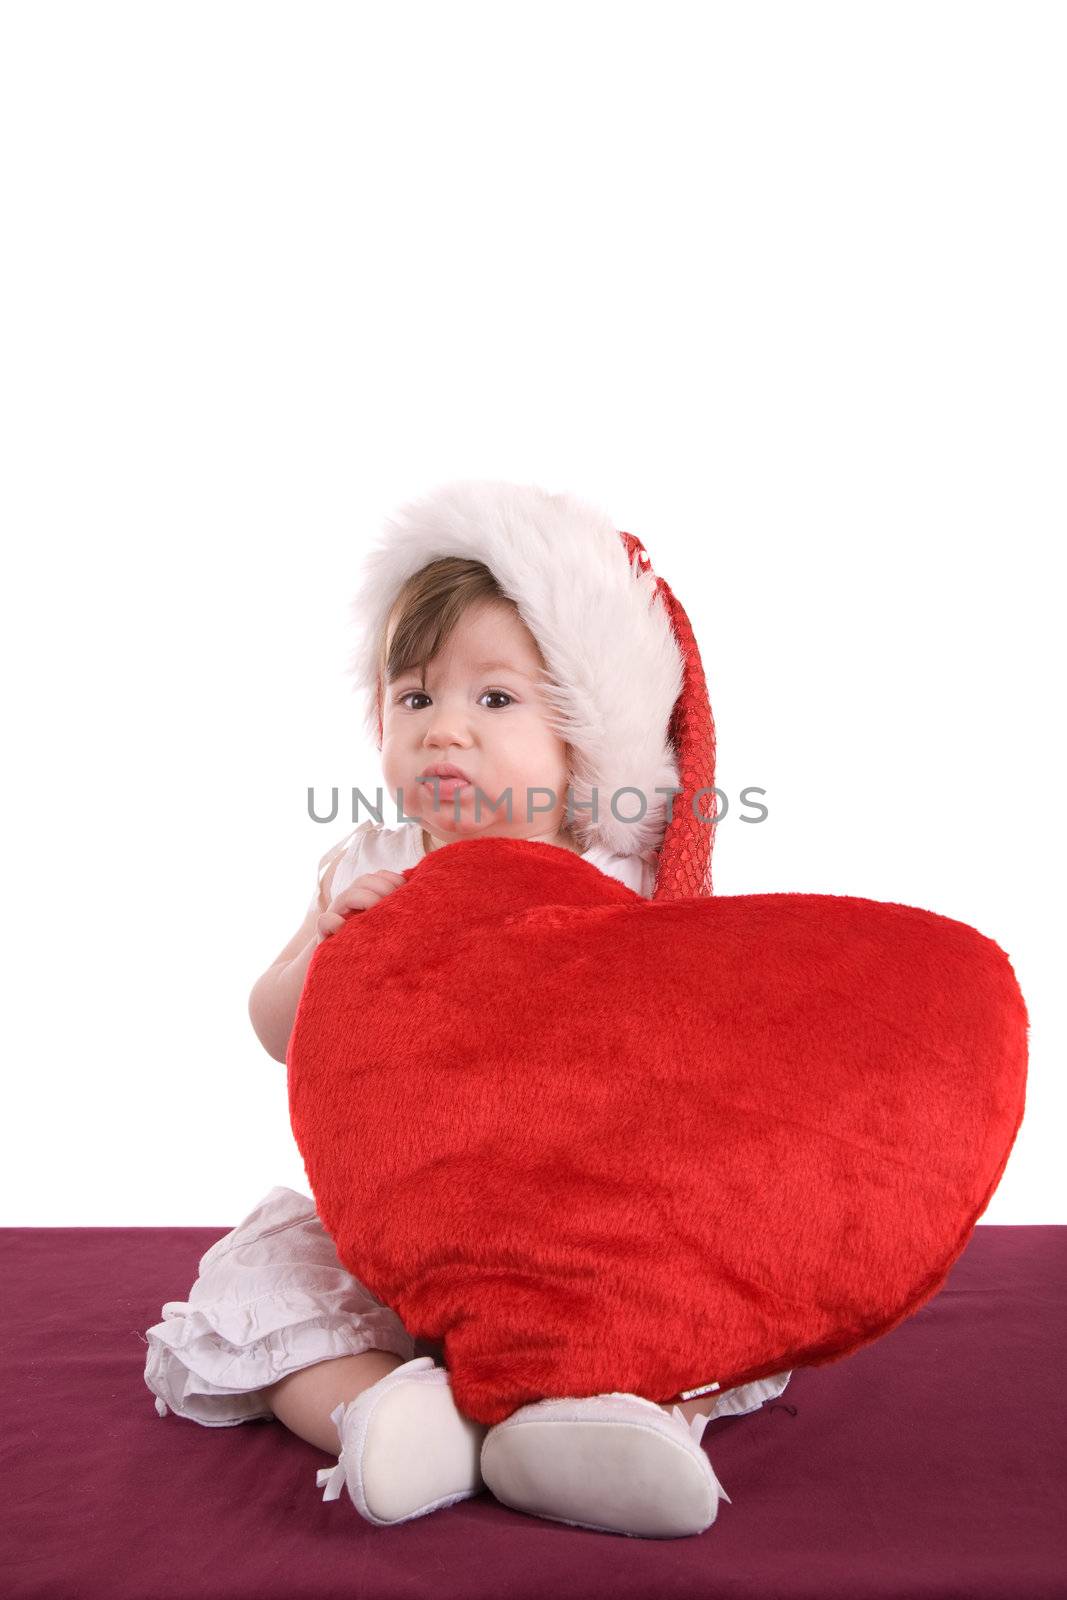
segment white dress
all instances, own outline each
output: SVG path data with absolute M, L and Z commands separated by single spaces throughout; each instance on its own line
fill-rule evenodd
M 162 1321 L 145 1331 L 148 1348 L 144 1376 L 161 1418 L 170 1411 L 206 1426 L 228 1426 L 274 1416 L 263 1390 L 284 1376 L 320 1361 L 376 1348 L 409 1360 L 426 1353 L 443 1363 L 443 1345 L 412 1338 L 397 1315 L 340 1264 L 332 1239 L 320 1223 L 313 1198 L 281 1185 L 272 1189 L 237 1226 L 204 1253 L 187 1300 L 163 1304 Z M 384 868 L 403 872 L 425 855 L 421 825 L 406 823 L 394 828 L 371 822 L 361 824 L 319 859 L 318 887 L 311 903 L 324 910 L 323 881 L 331 865 L 337 863 L 329 888 L 332 899 L 358 876 Z M 791 1370 L 724 1391 L 711 1384 L 685 1393 L 706 1396 L 710 1417 L 753 1412 L 786 1389 Z M 583 858 L 648 898 L 654 886 L 656 863 L 592 848 Z
M 330 888 L 331 898 L 343 891 L 358 876 L 383 869 L 403 871 L 417 864 L 426 855 L 421 824 L 407 823 L 392 828 L 369 821 L 361 824 L 325 854 L 319 861 L 319 890 L 331 864 L 337 862 Z M 612 854 L 599 845 L 584 852 L 582 858 L 623 883 L 647 899 L 655 887 L 656 860 Z M 326 909 L 320 897 L 320 908 Z

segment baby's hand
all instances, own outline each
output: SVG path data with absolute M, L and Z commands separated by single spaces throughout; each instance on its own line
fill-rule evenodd
M 332 899 L 326 911 L 320 914 L 317 923 L 318 943 L 337 931 L 351 913 L 369 909 L 405 883 L 404 874 L 387 869 L 383 869 L 357 878 L 344 890 Z

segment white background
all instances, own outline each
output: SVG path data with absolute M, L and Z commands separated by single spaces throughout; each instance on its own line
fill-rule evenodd
M 718 781 L 733 807 L 717 831 L 715 891 L 803 890 L 906 902 L 973 924 L 1008 952 L 1030 1009 L 1028 1114 L 984 1223 L 1064 1223 L 1062 841 L 1065 236 L 1064 10 L 1040 4 L 475 5 L 7 5 L 1 21 L 4 679 L 7 694 L 4 1225 L 234 1225 L 276 1183 L 310 1192 L 289 1127 L 285 1070 L 259 1046 L 246 1013 L 249 988 L 303 919 L 320 855 L 352 826 L 311 822 L 306 792 L 382 781 L 348 677 L 350 600 L 362 556 L 393 507 L 455 477 L 499 477 L 582 494 L 639 537 L 689 612 L 701 647 L 719 733 Z M 739 822 L 744 786 L 766 788 L 767 823 Z

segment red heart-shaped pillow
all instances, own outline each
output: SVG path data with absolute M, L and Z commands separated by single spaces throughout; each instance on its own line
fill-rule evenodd
M 937 1292 L 999 1181 L 1024 1111 L 1027 1011 L 1006 953 L 970 926 L 915 907 L 833 895 L 786 893 L 648 901 L 565 849 L 525 840 L 460 841 L 426 855 L 395 892 L 319 946 L 309 968 L 288 1052 L 291 1120 L 320 1216 L 345 1266 L 398 1314 L 415 1337 L 442 1341 L 457 1404 L 472 1419 L 493 1425 L 532 1399 L 622 1391 L 661 1401 L 716 1380 L 722 1390 L 803 1364 L 817 1365 L 848 1354 L 890 1330 Z

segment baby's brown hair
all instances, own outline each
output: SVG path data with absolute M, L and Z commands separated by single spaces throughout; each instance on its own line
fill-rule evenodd
M 432 562 L 412 575 L 402 586 L 392 606 L 379 643 L 379 673 L 383 684 L 391 683 L 403 673 L 418 669 L 424 688 L 427 665 L 447 641 L 463 614 L 475 603 L 491 601 L 507 605 L 518 616 L 518 605 L 504 594 L 491 570 L 479 560 L 446 556 Z M 394 631 L 387 649 L 390 626 Z

